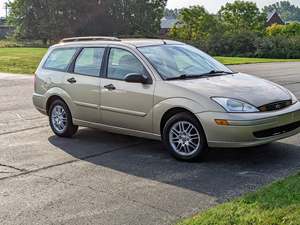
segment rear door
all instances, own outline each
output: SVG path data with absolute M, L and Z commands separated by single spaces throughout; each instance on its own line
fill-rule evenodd
M 75 106 L 75 110 L 76 111 L 72 112 L 75 119 L 84 121 L 97 123 L 100 122 L 100 76 L 103 58 L 105 51 L 105 47 L 87 47 L 81 49 L 71 65 L 68 72 L 65 77 L 65 89 L 70 96 Z

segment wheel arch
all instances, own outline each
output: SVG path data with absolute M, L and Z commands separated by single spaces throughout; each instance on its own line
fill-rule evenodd
M 172 108 L 168 110 L 164 113 L 160 122 L 160 132 L 161 136 L 163 134 L 163 130 L 168 120 L 175 115 L 181 113 L 186 113 L 190 115 L 196 119 L 200 124 L 200 122 L 196 116 L 189 110 L 182 107 L 176 107 Z
M 184 108 L 177 107 L 170 109 L 163 115 L 161 123 L 161 132 L 162 140 L 167 149 L 169 149 L 170 153 L 176 158 L 180 160 L 193 161 L 197 160 L 202 159 L 207 151 L 207 139 L 206 134 L 200 121 L 194 113 Z M 197 143 L 190 153 L 192 155 L 180 155 L 180 150 L 184 145 L 185 152 L 189 154 L 189 147 L 192 141 L 195 144 L 193 140 L 187 138 L 188 144 L 181 143 L 181 146 L 179 150 L 178 147 L 180 145 L 179 141 L 177 146 L 174 142 L 170 141 L 173 139 L 170 135 L 173 125 L 182 121 L 186 121 L 193 124 L 198 132 L 199 138 Z M 192 133 L 184 134 L 189 136 L 190 138 L 196 133 Z M 177 133 L 178 142 L 182 137 L 178 136 L 182 134 Z M 181 129 L 184 129 L 184 133 L 188 128 L 183 126 Z M 176 131 L 179 132 L 181 131 Z
M 76 116 L 75 107 L 75 106 L 70 95 L 64 90 L 58 87 L 54 87 L 47 91 L 46 95 L 45 93 L 46 100 L 46 104 L 45 109 L 46 107 L 46 112 L 49 116 L 49 110 L 52 102 L 58 99 L 62 100 L 68 107 L 72 115 L 72 116 Z
M 198 113 L 205 111 L 205 107 L 201 104 L 190 99 L 184 98 L 169 98 L 155 104 L 153 108 L 153 133 L 160 135 L 162 134 L 162 131 L 163 127 L 168 119 L 177 113 L 184 112 L 185 112 L 189 113 L 192 117 L 196 118 L 199 123 L 200 123 L 199 119 L 197 118 L 195 114 Z
M 70 109 L 68 105 L 65 100 L 61 97 L 57 95 L 53 95 L 49 97 L 46 103 L 46 111 L 48 116 L 50 112 L 49 112 L 51 105 L 54 101 L 59 100 L 63 101 L 68 107 Z

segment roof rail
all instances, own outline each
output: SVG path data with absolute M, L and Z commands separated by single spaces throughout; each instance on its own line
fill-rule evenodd
M 98 36 L 90 36 L 88 37 L 80 37 L 66 38 L 61 40 L 60 43 L 74 42 L 81 41 L 121 41 L 121 39 L 114 37 Z

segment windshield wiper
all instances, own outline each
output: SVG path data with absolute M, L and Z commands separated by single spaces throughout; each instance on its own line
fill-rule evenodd
M 214 75 L 214 76 L 218 75 L 222 75 L 227 74 L 225 75 L 229 74 L 227 75 L 232 74 L 234 74 L 234 72 L 225 71 L 211 70 L 211 71 L 207 73 L 201 74 L 201 76 L 205 76 Z
M 235 74 L 235 73 L 227 71 L 221 71 L 213 70 L 207 73 L 201 74 L 196 75 L 198 74 L 191 75 L 183 74 L 182 74 L 176 77 L 171 77 L 165 79 L 167 80 L 181 80 L 197 78 L 213 76 L 228 74 Z
M 165 79 L 167 80 L 182 80 L 196 78 L 203 76 L 201 75 L 191 75 L 183 74 L 176 77 L 171 77 Z

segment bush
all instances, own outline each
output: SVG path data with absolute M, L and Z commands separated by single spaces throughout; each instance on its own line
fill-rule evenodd
M 275 24 L 270 27 L 265 26 L 266 15 L 260 12 L 256 5 L 252 3 L 246 3 L 238 0 L 233 3 L 227 3 L 219 12 L 217 17 L 210 14 L 202 7 L 193 7 L 182 10 L 179 17 L 180 23 L 169 32 L 169 37 L 191 44 L 212 55 L 221 56 L 259 57 L 272 58 L 300 58 L 300 24 L 296 23 L 291 23 L 287 25 L 279 25 Z
M 287 38 L 286 36 L 276 35 L 278 36 L 265 37 L 259 40 L 257 44 L 257 49 L 256 54 L 255 52 L 256 57 L 271 58 L 300 58 L 300 36 L 296 36 Z
M 245 31 L 244 32 L 234 33 L 228 33 L 224 35 L 216 35 L 209 41 L 210 51 L 211 54 L 217 55 L 236 56 L 251 57 L 256 50 L 256 45 L 255 45 L 257 37 L 257 34 L 253 32 Z
M 300 58 L 300 35 L 296 36 L 289 37 L 281 35 L 271 36 L 258 36 L 257 33 L 248 31 L 237 33 L 231 33 L 211 35 L 206 39 L 201 39 L 201 38 L 191 41 L 179 40 L 197 47 L 206 52 L 212 55 L 219 56 L 231 56 L 248 57 L 271 58 L 291 59 Z
M 266 32 L 268 36 L 287 36 L 289 37 L 296 36 L 300 35 L 300 24 L 298 23 L 289 23 L 291 24 L 284 25 L 274 24 L 271 26 L 267 28 Z
M 21 41 L 17 41 L 13 39 L 1 39 L 0 42 L 0 48 L 10 48 L 27 47 L 36 47 L 41 48 L 48 47 L 48 46 L 43 44 L 42 41 L 27 41 L 25 40 Z

